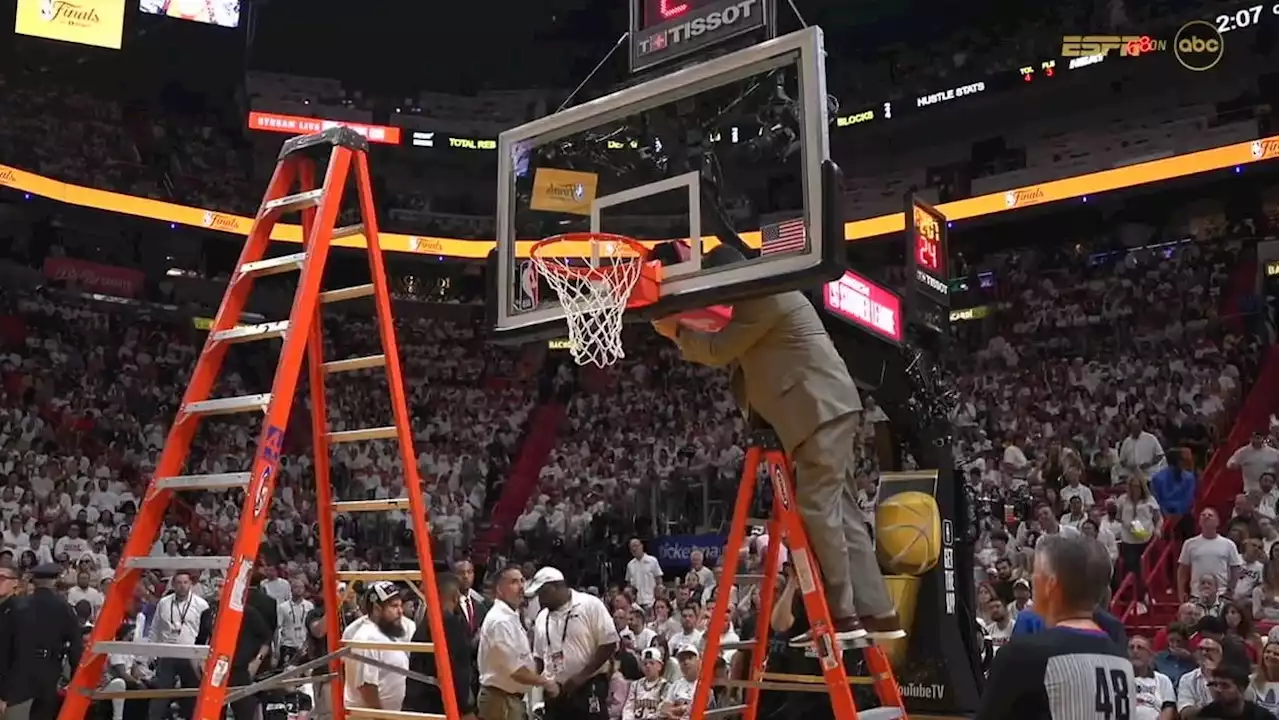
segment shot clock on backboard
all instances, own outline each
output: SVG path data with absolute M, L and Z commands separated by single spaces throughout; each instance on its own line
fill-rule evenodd
M 631 72 L 638 72 L 710 47 L 754 31 L 762 31 L 763 37 L 773 37 L 776 9 L 775 0 L 630 0 L 629 56 Z

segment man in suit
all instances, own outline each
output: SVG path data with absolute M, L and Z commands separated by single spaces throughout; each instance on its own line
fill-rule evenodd
M 453 690 L 461 714 L 465 716 L 474 712 L 472 685 L 473 675 L 470 639 L 464 615 L 459 611 L 460 587 L 458 578 L 448 572 L 437 575 L 437 592 L 443 617 L 445 636 L 453 682 Z M 429 685 L 414 679 L 408 679 L 406 687 L 406 694 L 402 709 L 407 712 L 430 713 L 444 713 L 444 704 L 440 687 Z M 409 669 L 430 677 L 437 677 L 435 653 L 412 653 L 409 659 Z M 429 621 L 425 616 L 417 626 L 411 642 L 432 642 Z
M 460 598 L 457 611 L 462 615 L 466 625 L 473 649 L 478 646 L 478 631 L 490 606 L 483 596 L 473 588 L 475 577 L 474 565 L 468 560 L 463 559 L 455 563 L 453 567 L 453 572 L 459 587 Z
M 655 330 L 676 343 L 684 359 L 711 367 L 730 367 L 732 390 L 743 412 L 769 423 L 795 466 L 797 505 L 819 563 L 838 640 L 851 640 L 869 634 L 880 639 L 905 637 L 875 556 L 873 543 L 858 514 L 855 479 L 863 406 L 856 386 L 811 303 L 802 293 L 793 291 L 735 303 L 732 320 L 716 333 L 690 330 L 671 317 L 654 321 Z M 713 267 L 744 261 L 742 253 L 723 244 L 705 255 L 704 266 Z M 793 639 L 793 646 L 812 643 L 808 632 Z

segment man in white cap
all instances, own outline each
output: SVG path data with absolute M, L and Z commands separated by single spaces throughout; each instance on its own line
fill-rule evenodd
M 665 697 L 668 683 L 663 677 L 665 666 L 665 660 L 661 649 L 654 647 L 647 647 L 640 653 L 644 676 L 630 684 L 622 712 L 622 720 L 660 720 L 659 709 Z
M 659 713 L 667 718 L 688 718 L 696 689 L 701 667 L 700 652 L 697 646 L 690 644 L 679 648 L 675 654 L 679 667 L 681 676 L 669 684 Z
M 343 660 L 345 677 L 344 686 L 344 702 L 348 707 L 400 711 L 406 692 L 406 679 L 404 675 L 361 662 L 359 658 L 366 657 L 384 664 L 408 670 L 408 653 L 402 650 L 388 649 L 353 649 L 349 657 Z M 389 645 L 405 641 L 402 594 L 395 584 L 385 581 L 370 583 L 365 593 L 368 615 L 347 640 Z
M 525 589 L 526 597 L 537 597 L 541 608 L 533 623 L 533 654 L 540 673 L 557 681 L 560 687 L 560 695 L 547 699 L 544 720 L 608 720 L 609 675 L 608 662 L 617 650 L 620 638 L 611 614 L 600 598 L 570 589 L 562 572 L 554 567 L 542 567 Z

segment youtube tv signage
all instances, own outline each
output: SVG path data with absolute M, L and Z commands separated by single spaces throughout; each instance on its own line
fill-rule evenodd
M 902 299 L 892 292 L 851 271 L 846 271 L 843 277 L 828 283 L 824 288 L 823 295 L 824 307 L 829 313 L 890 342 L 901 343 L 903 339 Z
M 401 127 L 386 126 L 299 116 L 253 111 L 248 116 L 248 127 L 252 130 L 272 132 L 294 135 L 300 135 L 320 132 L 335 127 L 344 126 L 356 131 L 374 143 L 399 145 L 401 141 Z

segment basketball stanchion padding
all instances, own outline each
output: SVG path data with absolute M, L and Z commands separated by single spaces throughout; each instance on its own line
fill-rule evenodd
M 935 498 L 923 492 L 909 491 L 898 493 L 881 502 L 876 510 L 876 549 L 881 564 L 889 573 L 904 575 L 920 575 L 932 569 L 938 562 L 942 540 L 940 512 Z

